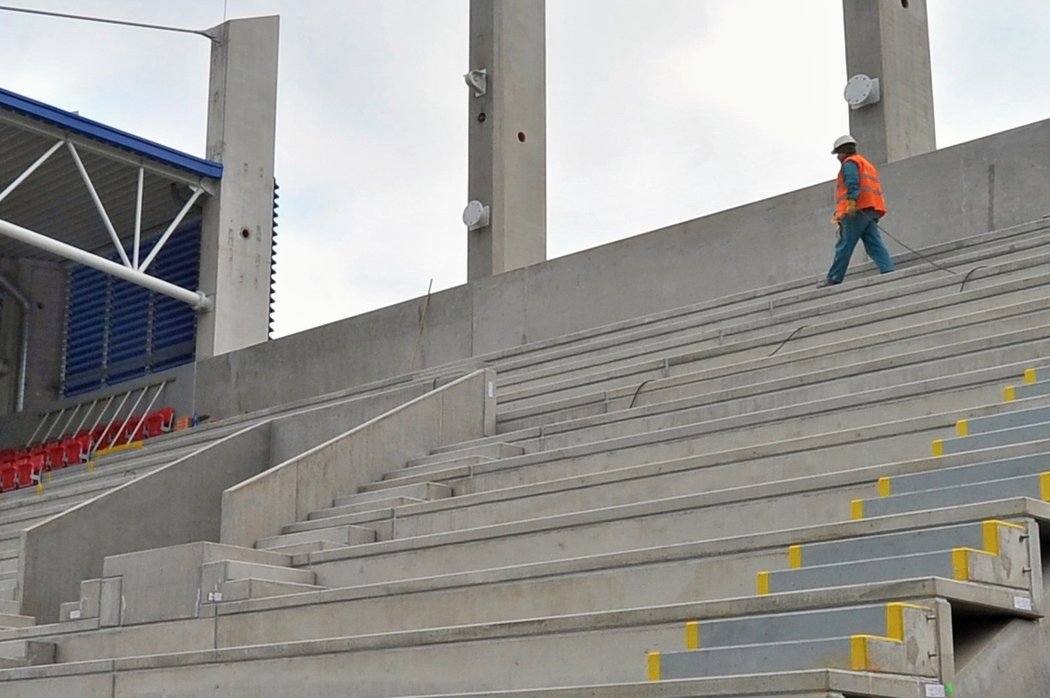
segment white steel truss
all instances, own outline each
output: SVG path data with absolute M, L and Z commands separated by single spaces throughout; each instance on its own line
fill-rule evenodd
M 139 262 L 144 177 L 145 170 L 142 164 L 138 164 L 138 185 L 136 201 L 134 237 L 132 259 L 128 258 L 119 237 L 73 142 L 67 138 L 61 138 L 47 150 L 0 193 L 0 203 L 14 191 L 65 144 L 105 227 L 121 259 L 119 263 L 0 218 L 0 234 L 36 248 L 109 274 L 188 304 L 197 311 L 204 312 L 212 308 L 212 302 L 202 291 L 186 289 L 146 273 L 147 269 L 178 226 L 206 190 L 202 182 L 190 184 L 192 194 L 145 259 Z

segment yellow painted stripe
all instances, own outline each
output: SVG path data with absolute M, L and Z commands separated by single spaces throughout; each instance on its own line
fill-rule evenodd
M 93 460 L 89 460 L 86 465 L 86 468 L 88 472 L 92 472 L 94 469 L 95 465 L 95 461 Z
M 761 571 L 757 573 L 756 580 L 757 595 L 767 595 L 769 592 L 769 571 Z
M 864 514 L 863 499 L 855 499 L 851 501 L 851 518 L 854 520 L 859 520 L 864 518 Z
M 904 608 L 903 604 L 897 603 L 891 603 L 886 605 L 886 624 L 887 636 L 894 639 L 903 640 L 904 632 Z
M 1050 501 L 1050 472 L 1045 472 L 1040 474 L 1040 496 L 1043 501 Z
M 869 665 L 868 652 L 868 644 L 869 636 L 863 635 L 854 635 L 850 637 L 851 657 L 851 670 L 856 671 L 866 671 Z
M 943 440 L 939 439 L 935 439 L 932 443 L 932 456 L 938 457 L 942 456 L 944 452 Z
M 44 489 L 42 481 L 37 483 L 36 487 L 36 491 L 37 495 L 41 495 L 44 493 Z
M 969 581 L 969 554 L 972 550 L 968 548 L 954 548 L 952 553 L 953 579 L 960 581 Z
M 899 641 L 903 642 L 904 638 L 904 614 L 906 609 L 918 609 L 923 610 L 925 607 L 914 604 L 899 602 L 893 602 L 886 605 L 887 616 L 886 617 L 887 637 Z
M 656 651 L 652 651 L 647 654 L 648 678 L 649 681 L 659 681 L 661 677 L 661 665 L 660 652 Z
M 791 545 L 788 550 L 788 559 L 790 568 L 802 568 L 802 545 Z
M 958 436 L 968 436 L 968 423 L 966 419 L 961 419 L 956 422 L 956 432 Z
M 987 520 L 982 523 L 983 550 L 992 554 L 999 555 L 1000 551 L 999 540 L 999 522 L 994 520 Z
M 878 496 L 883 497 L 891 496 L 892 489 L 890 477 L 880 477 L 877 483 Z
M 1004 393 L 1003 397 L 1005 402 L 1011 402 L 1015 400 L 1016 396 L 1015 386 L 1008 386 L 1004 389 Z
M 130 442 L 125 444 L 121 444 L 107 449 L 100 449 L 95 452 L 96 457 L 134 449 L 142 449 L 145 443 L 141 440 L 138 441 Z
M 1035 368 L 1027 368 L 1024 374 L 1024 379 L 1025 383 L 1030 384 L 1037 382 L 1037 372 Z
M 699 649 L 699 621 L 690 621 L 686 623 L 686 649 L 693 650 Z

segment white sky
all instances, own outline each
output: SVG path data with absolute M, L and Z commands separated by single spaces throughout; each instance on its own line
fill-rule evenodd
M 830 179 L 836 172 L 828 144 L 848 129 L 848 113 L 840 94 L 846 79 L 840 0 L 548 0 L 548 256 L 552 258 Z M 276 175 L 281 187 L 275 331 L 280 336 L 422 295 L 432 279 L 435 291 L 462 284 L 466 276 L 466 233 L 459 218 L 466 199 L 466 146 L 468 0 L 226 0 L 227 17 L 281 14 L 281 34 Z M 209 43 L 200 37 L 0 12 L 0 45 L 3 49 L 1 87 L 192 153 L 204 155 Z M 1046 0 L 928 0 L 938 145 L 946 146 L 1050 117 L 1050 54 L 1045 47 L 1050 5 Z M 203 29 L 223 21 L 224 0 L 0 0 L 0 4 Z

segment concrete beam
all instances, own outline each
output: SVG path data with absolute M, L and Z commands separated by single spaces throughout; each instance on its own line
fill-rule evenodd
M 863 74 L 879 80 L 881 101 L 850 111 L 850 130 L 859 143 L 859 150 L 875 163 L 892 162 L 931 151 L 936 148 L 928 24 L 926 0 L 843 0 L 848 77 Z
M 546 261 L 546 155 L 545 0 L 470 0 L 470 71 L 485 71 L 483 89 L 479 72 L 475 72 L 475 86 L 469 87 L 469 155 L 468 200 L 477 200 L 491 209 L 489 225 L 468 232 L 468 279 L 472 280 Z
M 207 143 L 207 159 L 223 162 L 224 172 L 217 194 L 206 201 L 202 228 L 200 289 L 214 300 L 214 311 L 199 318 L 196 357 L 204 359 L 268 340 L 273 214 L 277 71 L 279 20 L 278 16 L 232 20 L 217 28 L 212 50 Z

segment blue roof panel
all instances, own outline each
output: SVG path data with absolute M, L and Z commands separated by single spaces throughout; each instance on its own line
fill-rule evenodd
M 106 125 L 14 93 L 0 88 L 0 108 L 18 113 L 122 149 L 127 150 L 159 162 L 197 175 L 214 179 L 221 179 L 223 164 L 193 156 Z

